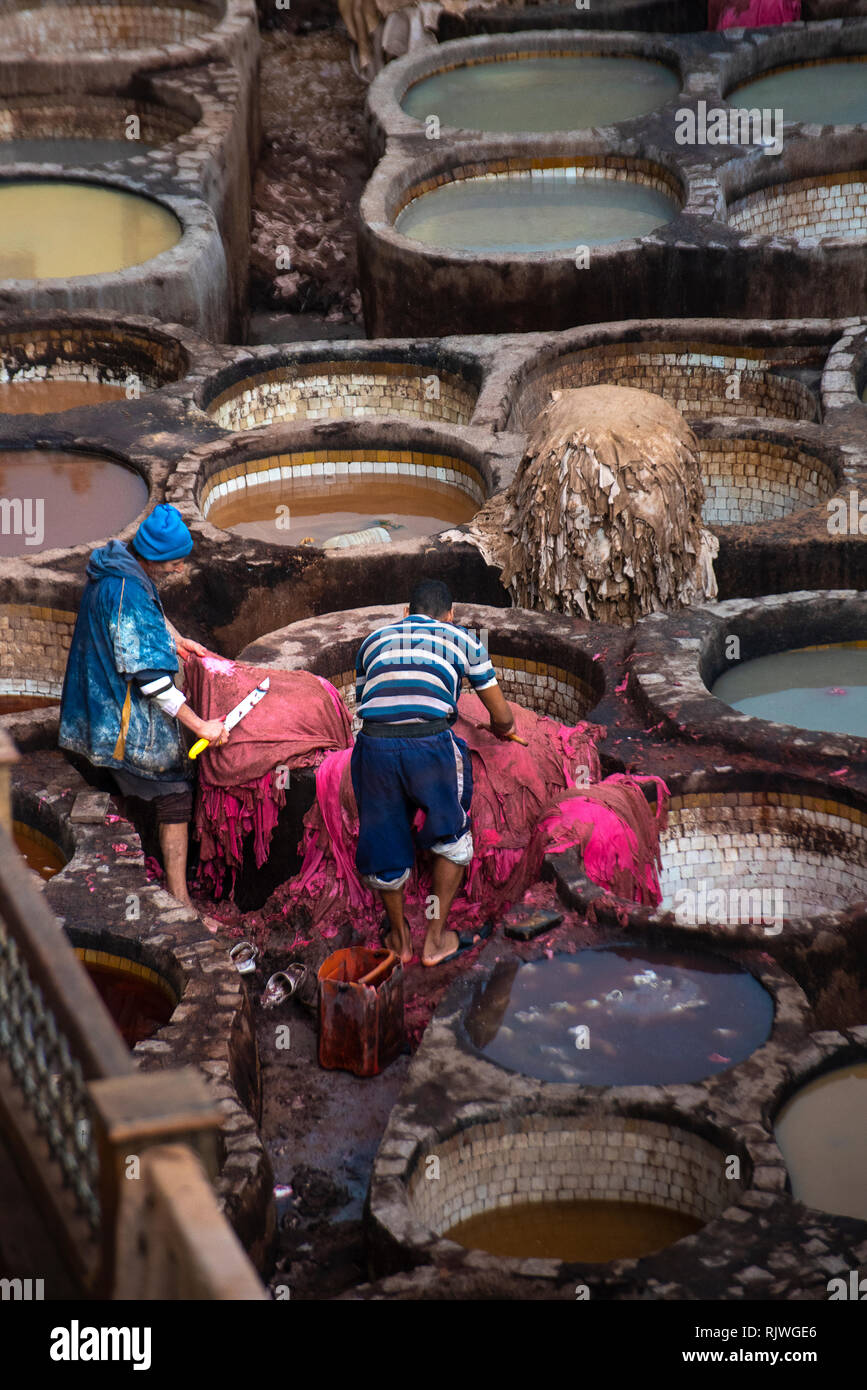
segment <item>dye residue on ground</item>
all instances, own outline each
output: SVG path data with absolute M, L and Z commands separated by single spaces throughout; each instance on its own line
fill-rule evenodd
M 867 1061 L 832 1071 L 808 1084 L 787 1103 L 776 1121 L 775 1135 L 789 1172 L 793 1196 L 811 1208 L 867 1221 Z
M 305 488 L 288 483 L 247 487 L 213 503 L 208 513 L 209 523 L 245 537 L 273 544 L 294 545 L 305 543 L 319 545 L 335 536 L 384 525 L 391 539 L 397 541 L 428 535 L 469 520 L 479 505 L 463 490 L 432 479 L 423 483 L 372 475 L 347 484 L 341 480 L 328 487 Z
M 773 1018 L 773 1001 L 768 993 L 750 973 L 717 957 L 620 946 L 614 949 L 589 949 L 521 965 L 511 962 L 499 964 L 488 981 L 479 987 L 464 1019 L 468 1038 L 486 1057 L 510 1070 L 548 1081 L 590 1085 L 682 1084 L 703 1079 L 746 1058 L 769 1037 Z
M 862 736 L 867 732 L 867 645 L 865 641 L 786 651 L 743 662 L 721 675 L 712 688 L 712 694 L 731 707 L 747 715 L 810 730 Z
M 648 1204 L 607 1201 L 565 1201 L 516 1204 L 483 1211 L 459 1223 L 444 1233 L 446 1238 L 471 1249 L 480 1249 L 501 1257 L 558 1259 L 579 1262 L 603 1262 L 623 1258 L 640 1258 L 698 1231 L 702 1224 L 692 1216 Z

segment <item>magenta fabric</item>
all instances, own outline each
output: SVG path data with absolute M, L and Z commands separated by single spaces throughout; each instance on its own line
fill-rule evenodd
M 718 31 L 733 27 L 738 28 L 769 27 L 801 21 L 801 0 L 709 0 L 708 11 L 708 30 Z

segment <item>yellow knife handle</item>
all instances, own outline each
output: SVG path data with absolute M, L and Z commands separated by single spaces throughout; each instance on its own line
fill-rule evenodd
M 188 756 L 190 759 L 194 759 L 209 746 L 209 740 L 202 738 L 195 742 L 189 751 Z

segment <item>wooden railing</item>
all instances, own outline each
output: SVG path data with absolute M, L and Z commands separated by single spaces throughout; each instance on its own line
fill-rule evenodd
M 83 1297 L 266 1297 L 262 1284 L 205 1186 L 216 1174 L 220 1117 L 196 1068 L 146 1074 L 139 1071 L 94 986 L 41 895 L 36 890 L 8 832 L 8 794 L 0 779 L 0 1136 L 55 1245 L 60 1261 Z M 141 1243 L 143 1214 L 153 1208 L 167 1245 L 162 1255 L 151 1235 Z M 0 774 L 11 760 L 0 736 Z M 172 1174 L 180 1175 L 177 1190 L 172 1189 Z

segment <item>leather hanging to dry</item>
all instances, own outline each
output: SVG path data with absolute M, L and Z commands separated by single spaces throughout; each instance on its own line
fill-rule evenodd
M 633 388 L 598 386 L 553 392 L 551 402 L 534 421 L 526 451 L 513 483 L 476 514 L 469 532 L 489 563 L 502 569 L 502 580 L 519 607 L 560 612 L 627 626 L 647 612 L 671 609 L 717 596 L 713 564 L 719 542 L 701 523 L 705 494 L 695 437 L 682 415 L 661 397 Z

